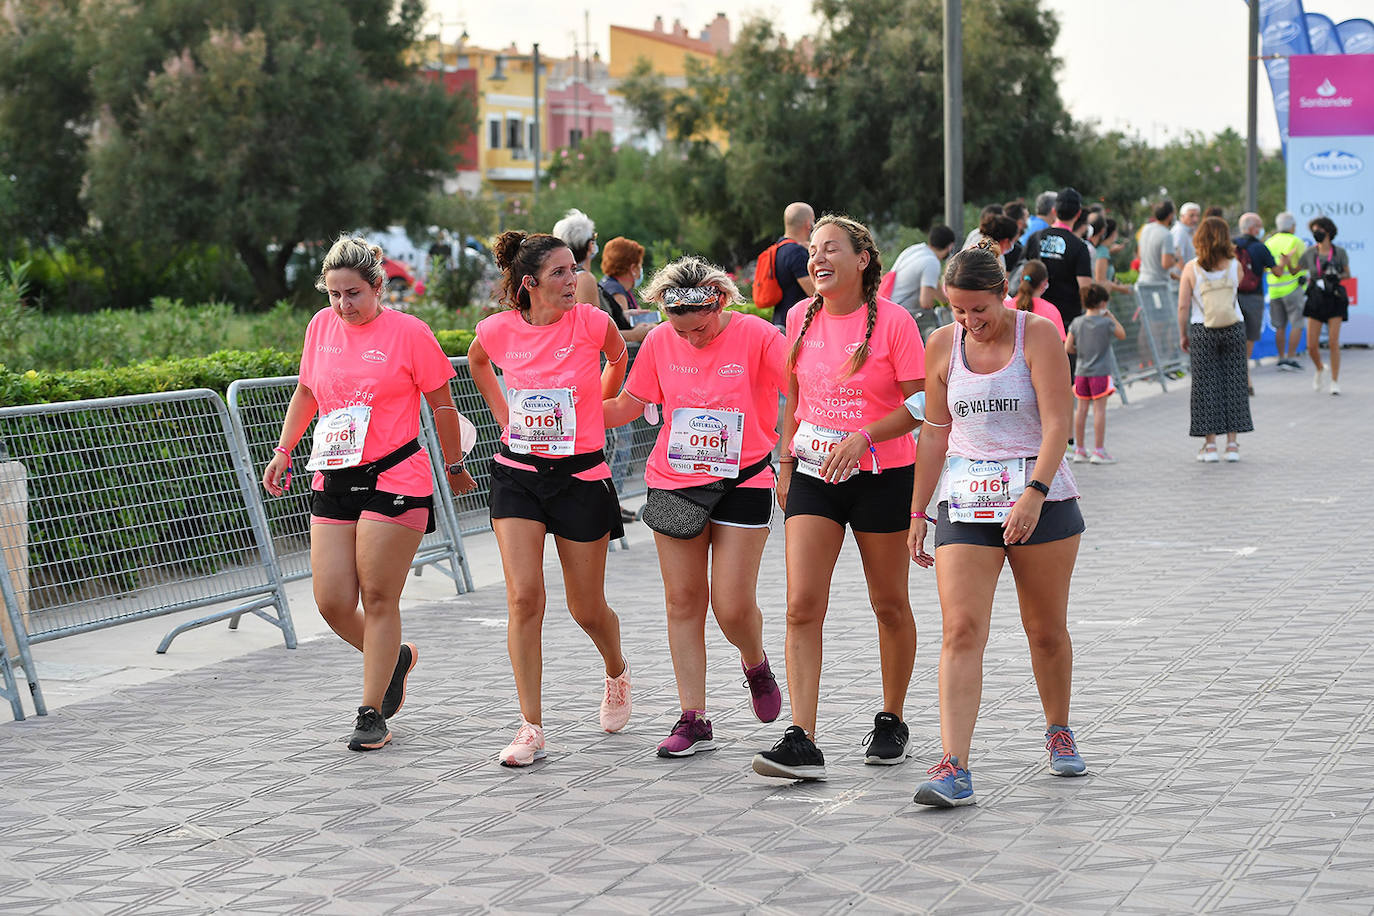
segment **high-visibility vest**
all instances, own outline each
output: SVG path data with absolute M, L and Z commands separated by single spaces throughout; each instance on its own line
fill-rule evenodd
M 1295 263 L 1305 249 L 1305 244 L 1292 233 L 1280 232 L 1272 235 L 1264 242 L 1273 255 L 1276 263 L 1282 260 L 1283 256 L 1291 252 Z M 1305 279 L 1306 275 L 1305 271 L 1296 271 L 1292 274 L 1276 275 L 1271 273 L 1268 282 L 1268 288 L 1271 299 L 1285 296 L 1295 291 Z

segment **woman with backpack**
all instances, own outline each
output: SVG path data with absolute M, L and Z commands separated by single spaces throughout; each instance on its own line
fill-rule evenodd
M 1226 435 L 1225 461 L 1240 461 L 1237 433 L 1254 431 L 1248 399 L 1248 372 L 1243 317 L 1237 299 L 1239 268 L 1227 223 L 1220 216 L 1204 218 L 1192 239 L 1197 256 L 1185 265 L 1180 279 L 1179 320 L 1181 348 L 1190 354 L 1192 378 L 1190 436 L 1205 438 L 1196 460 L 1211 464 L 1220 461 L 1216 437 Z
M 1321 327 L 1325 324 L 1328 334 L 1330 365 L 1330 394 L 1339 396 L 1340 346 L 1340 328 L 1343 321 L 1348 320 L 1348 295 L 1339 281 L 1351 277 L 1348 255 L 1344 249 L 1333 244 L 1338 229 L 1330 218 L 1321 215 L 1308 224 L 1316 245 L 1305 250 L 1299 260 L 1300 271 L 1306 271 L 1308 278 L 1306 300 L 1303 312 L 1307 326 L 1307 348 L 1316 370 L 1313 382 L 1314 390 L 1320 392 L 1324 384 L 1327 370 L 1322 361 L 1319 345 Z

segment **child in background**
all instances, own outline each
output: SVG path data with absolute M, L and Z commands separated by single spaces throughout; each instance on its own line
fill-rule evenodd
M 1004 303 L 1007 307 L 1031 312 L 1051 320 L 1059 334 L 1061 341 L 1065 339 L 1066 333 L 1060 313 L 1057 307 L 1041 297 L 1048 288 L 1049 284 L 1047 269 L 1042 261 L 1033 258 L 1024 264 L 1017 288 L 1013 296 L 1007 298 Z
M 1077 398 L 1075 421 L 1075 448 L 1073 459 L 1074 463 L 1111 464 L 1117 460 L 1104 450 L 1106 400 L 1115 390 L 1111 374 L 1112 356 L 1112 339 L 1125 339 L 1126 331 L 1106 307 L 1110 296 L 1104 285 L 1094 283 L 1082 289 L 1081 294 L 1085 312 L 1070 323 L 1065 342 L 1066 353 L 1078 355 L 1074 381 L 1074 392 Z M 1087 411 L 1092 402 L 1095 449 L 1090 456 L 1084 447 Z

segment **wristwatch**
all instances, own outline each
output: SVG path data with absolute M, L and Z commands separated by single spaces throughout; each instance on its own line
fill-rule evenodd
M 465 466 L 463 461 L 459 461 L 447 465 L 446 470 L 449 475 L 458 475 L 465 472 Z

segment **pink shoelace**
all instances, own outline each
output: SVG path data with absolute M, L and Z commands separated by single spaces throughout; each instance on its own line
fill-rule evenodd
M 927 774 L 935 781 L 950 777 L 956 776 L 958 771 L 957 765 L 953 763 L 950 755 L 946 754 L 940 762 L 927 770 Z
M 1046 745 L 1052 755 L 1065 756 L 1076 756 L 1076 744 L 1070 732 L 1065 729 L 1051 733 L 1047 740 Z
M 538 728 L 530 723 L 524 723 L 518 730 L 512 744 L 531 747 L 536 747 L 540 738 L 540 734 Z
M 605 694 L 606 702 L 612 705 L 622 705 L 626 702 L 627 684 L 622 675 L 620 678 L 606 678 L 606 690 Z

